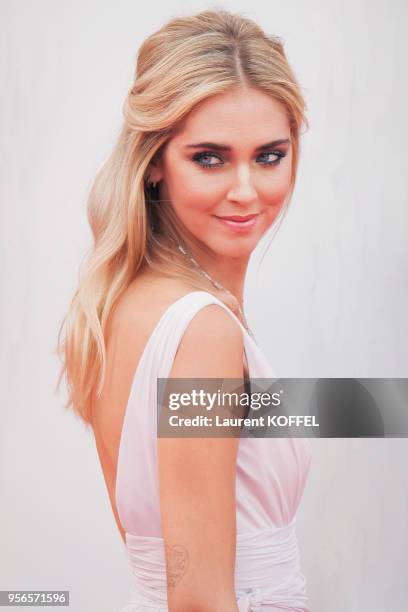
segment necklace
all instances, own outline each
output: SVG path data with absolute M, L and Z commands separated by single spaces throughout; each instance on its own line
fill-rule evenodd
M 205 271 L 185 248 L 181 245 L 177 243 L 177 246 L 181 253 L 187 257 L 191 261 L 201 274 L 207 278 L 218 290 L 224 291 L 233 297 L 235 297 L 232 292 L 225 288 L 222 284 L 215 280 Z M 249 327 L 244 314 L 238 302 L 238 308 L 242 323 L 246 330 L 254 341 L 256 342 L 254 335 Z

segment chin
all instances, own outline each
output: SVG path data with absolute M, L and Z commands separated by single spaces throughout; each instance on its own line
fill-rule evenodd
M 248 258 L 257 245 L 260 240 L 238 238 L 233 241 L 228 241 L 226 240 L 215 243 L 207 243 L 208 248 L 215 253 L 220 256 L 228 258 Z

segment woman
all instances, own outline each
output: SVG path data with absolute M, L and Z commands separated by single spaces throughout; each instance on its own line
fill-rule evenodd
M 98 174 L 89 198 L 89 219 L 96 242 L 87 260 L 67 316 L 64 342 L 60 341 L 70 394 L 68 404 L 92 427 L 114 515 L 129 556 L 133 576 L 132 595 L 126 611 L 168 610 L 172 612 L 258 610 L 302 612 L 308 610 L 304 576 L 301 572 L 294 523 L 310 463 L 310 449 L 303 439 L 197 438 L 157 438 L 157 378 L 238 378 L 274 376 L 248 328 L 243 311 L 244 278 L 250 256 L 261 238 L 285 211 L 294 189 L 305 104 L 279 40 L 266 35 L 253 21 L 224 11 L 206 11 L 194 16 L 174 19 L 145 41 L 138 54 L 135 80 L 124 105 L 125 123 L 113 154 Z

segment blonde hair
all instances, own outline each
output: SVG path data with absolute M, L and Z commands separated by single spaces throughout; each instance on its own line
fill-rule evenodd
M 183 279 L 195 288 L 210 291 L 230 307 L 238 308 L 232 297 L 216 290 L 181 254 L 170 250 L 165 236 L 179 242 L 183 241 L 183 233 L 172 206 L 161 200 L 146 182 L 149 164 L 176 131 L 184 118 L 197 104 L 211 96 L 225 92 L 232 87 L 246 86 L 258 88 L 283 104 L 287 112 L 292 140 L 292 178 L 289 202 L 294 188 L 299 156 L 299 138 L 302 124 L 308 125 L 305 115 L 306 106 L 296 79 L 287 61 L 281 39 L 267 35 L 253 20 L 222 10 L 208 10 L 195 15 L 173 19 L 146 39 L 139 50 L 134 82 L 126 98 L 123 109 L 125 121 L 112 154 L 99 171 L 90 192 L 88 202 L 88 218 L 95 242 L 81 265 L 78 285 L 59 330 L 57 352 L 62 355 L 63 365 L 57 386 L 65 372 L 69 396 L 65 408 L 72 407 L 87 425 L 92 423 L 92 395 L 98 383 L 97 394 L 101 392 L 105 378 L 106 360 L 105 335 L 108 318 L 119 297 L 135 277 L 142 264 L 157 270 L 164 275 Z

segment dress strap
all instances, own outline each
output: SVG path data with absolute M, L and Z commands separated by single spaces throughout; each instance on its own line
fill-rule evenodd
M 156 377 L 167 378 L 169 374 L 179 345 L 183 335 L 188 325 L 196 314 L 204 307 L 211 304 L 217 304 L 227 311 L 240 327 L 244 337 L 244 347 L 246 354 L 248 346 L 256 345 L 254 341 L 249 334 L 236 315 L 220 300 L 210 293 L 205 291 L 194 291 L 182 297 L 172 304 L 164 313 L 152 335 L 151 340 L 151 345 L 146 345 L 146 352 L 149 356 L 150 351 L 155 351 L 160 350 L 160 359 L 157 359 L 157 353 L 155 361 L 157 368 Z

